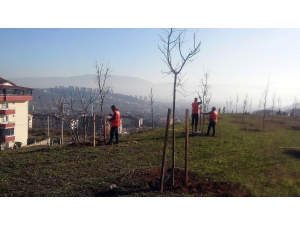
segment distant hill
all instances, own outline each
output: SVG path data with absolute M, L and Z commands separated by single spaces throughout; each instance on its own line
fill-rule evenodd
M 172 85 L 168 83 L 164 82 L 160 83 L 152 83 L 144 79 L 141 79 L 136 77 L 111 75 L 107 81 L 109 85 L 110 83 L 114 93 L 118 93 L 126 95 L 149 96 L 151 87 L 153 87 L 153 94 L 156 99 L 167 99 L 172 98 Z M 85 75 L 74 76 L 68 77 L 35 77 L 13 78 L 9 78 L 7 79 L 21 86 L 33 88 L 49 88 L 57 86 L 62 86 L 67 87 L 72 86 L 92 88 L 97 88 L 95 81 L 94 83 L 93 75 L 87 74 Z

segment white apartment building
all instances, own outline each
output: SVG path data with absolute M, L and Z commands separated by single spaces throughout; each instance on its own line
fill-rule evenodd
M 23 146 L 27 145 L 28 133 L 28 102 L 33 99 L 32 94 L 33 89 L 24 87 L 18 86 L 14 83 L 4 79 L 0 77 L 0 149 L 6 149 L 13 148 L 15 142 L 21 142 Z

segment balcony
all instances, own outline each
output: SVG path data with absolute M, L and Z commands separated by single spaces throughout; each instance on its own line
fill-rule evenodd
M 8 87 L 6 88 L 4 88 L 0 89 L 0 101 L 5 101 L 9 102 L 14 101 L 26 101 L 31 100 L 33 99 L 32 94 L 32 89 L 25 89 L 18 87 L 15 88 L 17 89 L 11 89 Z
M 16 101 L 28 101 L 33 100 L 33 97 L 28 95 L 21 96 L 19 95 L 0 95 L 0 101 L 5 101 L 9 102 Z
M 2 109 L 4 108 L 0 109 L 0 116 L 3 115 L 11 115 L 15 114 L 15 109 Z
M 15 123 L 13 122 L 0 122 L 0 128 L 11 128 L 15 127 Z
M 4 137 L 1 137 L 0 140 L 3 142 L 1 143 L 11 142 L 9 141 L 14 141 L 15 140 L 15 136 L 8 136 Z

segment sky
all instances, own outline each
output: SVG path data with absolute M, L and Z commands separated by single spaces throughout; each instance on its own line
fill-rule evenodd
M 171 25 L 178 27 L 187 27 L 185 48 L 184 55 L 192 47 L 193 33 L 197 34 L 197 42 L 201 41 L 200 52 L 194 57 L 192 62 L 185 65 L 182 74 L 185 82 L 184 89 L 188 92 L 186 97 L 179 93 L 178 98 L 189 100 L 197 96 L 196 92 L 201 92 L 200 85 L 205 73 L 209 73 L 208 83 L 210 87 L 211 101 L 225 105 L 231 101 L 234 106 L 238 97 L 238 106 L 242 108 L 242 102 L 248 95 L 248 106 L 252 101 L 252 109 L 258 109 L 258 105 L 264 91 L 269 83 L 267 106 L 271 107 L 273 95 L 278 103 L 278 97 L 282 106 L 292 105 L 296 101 L 300 101 L 300 66 L 299 62 L 300 54 L 300 30 L 294 16 L 297 11 L 292 7 L 284 7 L 279 4 L 273 3 L 271 9 L 266 1 L 254 1 L 250 4 L 243 5 L 236 1 L 228 1 L 245 10 L 237 10 L 226 5 L 222 1 L 218 2 L 220 7 L 216 7 L 212 4 L 202 2 L 203 6 L 213 11 L 197 13 L 179 13 L 178 18 L 171 13 L 166 17 L 164 8 L 158 8 L 152 4 L 146 4 L 148 10 L 143 6 L 139 6 L 141 10 L 133 9 L 118 2 L 126 11 L 121 8 L 116 9 L 114 3 L 104 3 L 107 8 L 114 7 L 114 14 L 91 8 L 88 0 L 86 5 L 73 4 L 70 11 L 70 5 L 53 1 L 44 12 L 44 18 L 40 11 L 29 8 L 26 14 L 23 10 L 15 12 L 25 16 L 20 20 L 15 18 L 7 19 L 11 15 L 4 10 L 4 22 L 0 24 L 0 76 L 4 78 L 41 77 L 67 77 L 94 73 L 94 63 L 102 61 L 108 62 L 113 75 L 138 77 L 154 83 L 167 82 L 171 85 L 173 81 L 173 76 L 161 73 L 168 69 L 166 64 L 162 61 L 163 55 L 157 46 L 164 47 L 160 37 L 166 37 L 165 31 L 159 27 Z M 187 1 L 186 5 L 174 7 L 182 12 L 194 1 Z M 69 11 L 68 17 L 61 11 L 64 7 Z M 269 14 L 267 18 L 263 7 L 269 8 Z M 173 52 L 174 64 L 179 52 Z M 14 8 L 14 3 L 6 3 L 8 8 Z M 21 7 L 29 7 L 20 1 Z M 161 6 L 168 6 L 167 3 L 160 3 Z M 80 16 L 75 13 L 82 9 Z M 255 17 L 251 14 L 256 9 Z M 97 15 L 91 19 L 89 15 Z M 135 1 L 128 1 L 129 5 Z M 166 18 L 172 19 L 169 23 Z M 56 10 L 56 14 L 50 13 Z M 153 15 L 154 10 L 158 11 Z
M 159 36 L 166 37 L 164 29 L 155 28 L 43 28 L 1 28 L 0 33 L 0 73 L 2 78 L 43 77 L 60 77 L 81 75 L 94 73 L 94 62 L 103 60 L 109 63 L 112 70 L 112 75 L 131 76 L 145 79 L 153 83 L 162 82 L 172 83 L 174 76 L 162 74 L 168 69 L 163 60 L 163 55 L 157 46 L 164 46 Z M 188 29 L 185 46 L 192 47 L 193 33 L 197 33 L 197 42 L 201 41 L 200 51 L 191 62 L 184 66 L 183 72 L 185 81 L 185 90 L 192 92 L 200 91 L 200 80 L 204 78 L 204 73 L 209 72 L 208 82 L 212 101 L 224 102 L 232 100 L 234 106 L 238 95 L 240 105 L 247 94 L 254 108 L 258 103 L 269 81 L 269 94 L 268 101 L 270 106 L 274 93 L 276 100 L 280 97 L 282 106 L 293 104 L 295 97 L 300 100 L 300 44 L 299 40 L 300 34 L 300 28 L 198 28 L 196 29 Z M 177 52 L 174 52 L 174 63 L 176 60 Z

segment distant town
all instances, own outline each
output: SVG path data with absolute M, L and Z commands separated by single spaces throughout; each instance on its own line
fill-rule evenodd
M 110 106 L 115 105 L 120 110 L 122 119 L 122 125 L 123 131 L 127 129 L 146 127 L 152 127 L 152 122 L 151 105 L 149 100 L 149 96 L 126 95 L 115 93 L 111 89 L 105 99 L 103 107 L 103 115 L 107 115 L 111 113 Z M 72 96 L 75 98 L 82 94 L 86 101 L 90 95 L 96 95 L 99 91 L 98 89 L 79 87 L 71 86 L 67 87 L 59 86 L 52 88 L 44 88 L 40 89 L 38 88 L 33 90 L 33 99 L 29 104 L 29 114 L 33 116 L 32 128 L 38 127 L 39 128 L 46 126 L 46 121 L 45 115 L 49 114 L 49 108 L 46 107 L 44 103 L 48 106 L 52 98 L 58 98 L 62 93 L 69 98 Z M 172 102 L 160 101 L 155 101 L 154 98 L 153 109 L 153 121 L 154 127 L 165 127 L 168 108 L 172 108 Z M 100 107 L 99 100 L 97 100 L 89 105 L 85 113 L 79 106 L 74 107 L 73 113 L 70 109 L 66 108 L 65 111 L 68 115 L 75 114 L 82 119 L 84 115 L 91 118 L 93 114 L 100 115 Z M 176 122 L 180 122 L 184 119 L 185 115 L 184 116 L 186 106 L 181 102 L 179 100 L 178 111 L 176 114 Z M 49 126 L 52 128 L 59 128 L 59 122 L 54 122 Z M 91 130 L 92 125 L 88 126 Z M 75 104 L 79 104 L 79 102 L 75 102 Z M 45 120 L 44 123 L 40 120 Z M 179 105 L 182 103 L 182 106 Z M 45 119 L 38 119 L 43 118 Z

